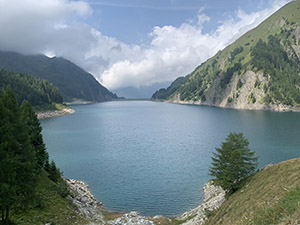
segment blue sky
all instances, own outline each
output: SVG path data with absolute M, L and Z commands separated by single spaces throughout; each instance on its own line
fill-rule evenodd
M 226 1 L 222 0 L 133 0 L 129 1 L 119 0 L 91 0 L 87 1 L 94 10 L 93 16 L 90 17 L 88 22 L 93 26 L 98 28 L 105 35 L 115 37 L 119 40 L 129 44 L 145 44 L 145 42 L 149 41 L 148 33 L 150 33 L 155 26 L 161 26 L 170 25 L 178 27 L 184 22 L 196 20 L 200 9 L 212 19 L 204 26 L 203 32 L 210 32 L 221 22 L 232 17 L 237 10 L 242 10 L 248 13 L 254 12 L 266 8 L 271 7 L 274 1 L 264 0 L 230 0 Z
M 98 81 L 111 90 L 131 86 L 138 87 L 174 81 L 177 77 L 187 75 L 196 67 L 248 31 L 256 26 L 290 0 L 158 0 L 41 0 L 0 0 L 0 50 L 14 51 L 26 54 L 45 54 L 49 56 L 65 57 L 95 76 Z

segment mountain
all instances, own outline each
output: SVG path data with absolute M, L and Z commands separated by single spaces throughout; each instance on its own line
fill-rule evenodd
M 167 89 L 161 89 L 153 94 L 153 99 L 182 103 L 197 104 L 243 109 L 299 110 L 300 102 L 300 21 L 300 1 L 296 0 L 289 3 L 283 7 L 254 29 L 246 33 L 236 41 L 199 66 L 190 74 L 173 82 Z
M 160 88 L 164 87 L 168 87 L 170 84 L 170 82 L 164 82 L 162 83 L 156 83 L 149 86 L 144 86 L 136 87 L 132 86 L 115 89 L 112 91 L 115 93 L 119 96 L 120 96 L 131 99 L 150 99 L 154 91 Z
M 40 79 L 28 74 L 9 72 L 4 70 L 0 70 L 0 90 L 5 90 L 9 85 L 15 93 L 19 104 L 22 104 L 23 100 L 27 100 L 32 106 L 37 107 L 51 106 L 54 104 L 61 104 L 63 101 L 62 97 L 59 92 L 58 88 L 57 88 L 51 83 L 45 80 Z
M 44 55 L 27 55 L 27 56 L 12 52 L 6 52 L 0 51 L 0 68 L 10 71 L 15 72 L 28 73 L 52 83 L 57 87 L 58 87 L 64 101 L 69 101 L 80 100 L 97 102 L 110 100 L 118 97 L 109 91 L 98 82 L 93 76 L 71 62 L 63 58 L 55 58 L 57 57 L 50 58 Z

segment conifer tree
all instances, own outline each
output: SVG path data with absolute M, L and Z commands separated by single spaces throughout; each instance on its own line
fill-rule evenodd
M 30 143 L 29 137 L 27 133 L 27 126 L 22 120 L 21 115 L 16 98 L 12 90 L 9 87 L 4 94 L 1 94 L 0 101 L 0 177 L 0 206 L 2 214 L 2 219 L 7 225 L 9 222 L 9 216 L 11 207 L 20 204 L 24 205 L 26 203 L 31 199 L 36 181 L 36 163 L 34 150 Z
M 53 159 L 49 165 L 48 169 L 49 177 L 52 181 L 57 182 L 61 179 L 61 175 L 60 171 L 56 166 L 55 161 L 54 163 Z
M 221 148 L 216 148 L 217 153 L 214 153 L 214 157 L 212 157 L 212 165 L 209 170 L 211 176 L 215 177 L 213 180 L 216 184 L 222 187 L 227 193 L 231 193 L 237 190 L 240 186 L 242 181 L 252 173 L 254 172 L 257 167 L 257 159 L 259 158 L 254 156 L 255 152 L 251 151 L 248 146 L 249 142 L 242 133 L 230 133 L 227 137 L 225 142 L 221 143 Z
M 20 109 L 21 111 L 22 120 L 26 123 L 31 145 L 34 147 L 36 156 L 38 169 L 44 168 L 48 159 L 48 154 L 46 150 L 45 143 L 44 145 L 42 134 L 41 135 L 42 128 L 38 119 L 29 102 L 25 100 L 24 100 L 22 104 Z

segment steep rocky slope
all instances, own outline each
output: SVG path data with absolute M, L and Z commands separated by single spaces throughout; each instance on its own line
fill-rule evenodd
M 173 82 L 169 88 L 160 90 L 153 94 L 152 98 L 156 100 L 162 100 L 181 103 L 210 105 L 215 106 L 246 109 L 289 110 L 299 111 L 300 99 L 300 1 L 296 0 L 289 3 L 275 13 L 256 28 L 248 32 L 236 41 L 207 61 L 199 66 L 190 74 Z

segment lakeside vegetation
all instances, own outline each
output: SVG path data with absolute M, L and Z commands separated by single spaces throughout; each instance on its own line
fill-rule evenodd
M 74 216 L 74 211 L 68 209 L 71 204 L 65 198 L 68 193 L 67 185 L 63 180 L 60 172 L 53 161 L 49 162 L 49 157 L 41 133 L 42 129 L 39 121 L 29 102 L 25 100 L 20 107 L 12 88 L 7 88 L 5 92 L 0 91 L 0 173 L 0 201 L 1 219 L 0 223 L 5 224 L 36 224 L 41 222 L 48 223 L 47 216 L 43 217 L 41 213 L 45 210 L 46 215 L 50 214 L 51 218 L 50 222 L 56 219 L 58 212 L 68 212 Z M 51 213 L 52 208 L 62 207 L 61 209 Z
M 215 184 L 222 187 L 227 193 L 229 195 L 233 193 L 242 187 L 243 181 L 249 177 L 257 169 L 258 163 L 257 164 L 258 157 L 254 156 L 255 152 L 251 151 L 249 148 L 249 142 L 242 133 L 233 133 L 229 132 L 231 133 L 226 137 L 226 141 L 221 143 L 221 148 L 216 148 L 216 152 L 214 152 L 214 156 L 212 158 L 212 164 L 209 170 L 210 172 L 210 176 L 215 177 L 212 179 Z

